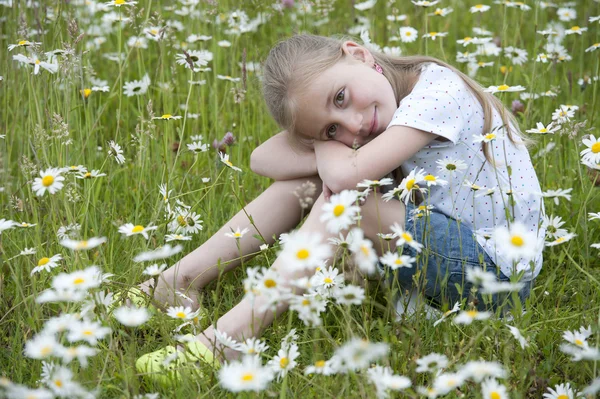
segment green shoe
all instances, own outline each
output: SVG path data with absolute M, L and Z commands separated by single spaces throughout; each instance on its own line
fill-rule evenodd
M 182 372 L 191 371 L 200 372 L 195 363 L 202 362 L 210 365 L 216 369 L 220 367 L 220 363 L 206 346 L 195 338 L 192 334 L 188 334 L 184 337 L 189 338 L 185 351 L 179 351 L 173 346 L 168 346 L 157 351 L 141 356 L 136 362 L 136 370 L 149 380 L 166 387 L 171 386 L 181 381 L 182 377 Z

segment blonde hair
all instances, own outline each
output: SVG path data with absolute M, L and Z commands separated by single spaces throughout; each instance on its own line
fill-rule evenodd
M 344 39 L 302 34 L 280 42 L 271 49 L 263 69 L 263 94 L 270 113 L 279 125 L 290 133 L 289 137 L 299 141 L 301 133 L 297 131 L 295 115 L 296 105 L 293 94 L 298 92 L 317 76 L 343 59 L 345 55 L 342 49 Z M 401 100 L 410 93 L 423 64 L 432 63 L 448 68 L 461 77 L 473 95 L 477 98 L 483 109 L 484 124 L 482 134 L 487 134 L 492 130 L 493 108 L 498 112 L 511 142 L 528 145 L 529 141 L 520 134 L 517 121 L 498 98 L 484 91 L 481 85 L 449 64 L 432 57 L 418 55 L 398 57 L 371 51 L 375 61 L 383 68 L 384 74 L 392 85 L 398 106 Z M 486 158 L 490 161 L 488 145 L 481 143 Z

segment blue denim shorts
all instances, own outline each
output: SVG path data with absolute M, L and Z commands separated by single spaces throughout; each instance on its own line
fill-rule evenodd
M 479 310 L 495 310 L 500 306 L 512 303 L 510 293 L 495 294 L 483 296 L 478 291 L 476 295 L 472 295 L 473 284 L 466 280 L 466 269 L 475 267 L 494 272 L 499 282 L 511 280 L 498 269 L 494 262 L 477 241 L 471 229 L 458 221 L 434 210 L 430 211 L 429 215 L 413 219 L 414 204 L 409 203 L 406 209 L 405 230 L 411 233 L 416 241 L 425 246 L 420 253 L 406 243 L 402 248 L 402 254 L 416 258 L 416 262 L 410 268 L 404 267 L 391 271 L 380 265 L 387 276 L 392 289 L 399 288 L 403 290 L 419 289 L 430 304 L 441 309 L 451 308 L 453 304 L 464 299 L 475 304 Z M 526 283 L 524 288 L 517 294 L 523 305 L 530 292 L 533 281 Z

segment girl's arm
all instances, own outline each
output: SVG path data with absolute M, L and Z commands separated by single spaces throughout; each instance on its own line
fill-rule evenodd
M 315 141 L 314 145 L 317 162 L 317 167 L 319 175 L 323 181 L 334 193 L 338 193 L 345 189 L 354 189 L 358 183 L 366 179 L 374 180 L 381 178 L 395 169 L 415 154 L 422 148 L 438 136 L 437 135 L 409 127 L 403 126 L 392 126 L 367 144 L 358 149 L 352 149 L 337 141 Z
M 298 149 L 292 148 L 289 143 L 289 133 L 286 131 L 282 131 L 266 141 L 254 150 L 251 155 L 250 166 L 251 170 L 257 174 L 277 180 L 288 180 L 303 177 L 317 175 L 317 164 L 314 149 L 306 145 L 300 144 Z

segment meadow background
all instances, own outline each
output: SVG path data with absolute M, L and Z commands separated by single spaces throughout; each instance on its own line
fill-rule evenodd
M 275 356 L 280 341 L 293 325 L 298 331 L 299 365 L 285 378 L 256 393 L 243 393 L 248 397 L 376 397 L 376 392 L 364 372 L 328 376 L 304 374 L 304 368 L 330 356 L 336 348 L 354 336 L 390 344 L 390 354 L 379 362 L 413 381 L 401 396 L 420 397 L 415 387 L 431 384 L 432 375 L 416 372 L 416 359 L 437 351 L 450 359 L 448 370 L 457 370 L 469 360 L 496 361 L 505 367 L 508 376 L 501 381 L 512 398 L 571 398 L 547 390 L 568 382 L 580 392 L 598 378 L 598 360 L 575 361 L 560 349 L 564 332 L 590 326 L 592 334 L 586 339 L 593 354 L 600 341 L 600 251 L 590 245 L 600 242 L 599 223 L 587 214 L 600 211 L 599 190 L 594 184 L 594 173 L 580 161 L 584 135 L 597 134 L 599 51 L 586 50 L 600 41 L 597 21 L 589 18 L 600 15 L 598 1 L 505 3 L 486 1 L 491 10 L 479 14 L 468 11 L 477 2 L 444 0 L 431 7 L 422 7 L 405 0 L 358 3 L 350 1 L 142 1 L 118 7 L 88 0 L 59 2 L 0 0 L 0 215 L 5 227 L 0 228 L 0 377 L 0 396 L 8 394 L 7 386 L 15 382 L 32 388 L 45 385 L 42 360 L 26 357 L 25 344 L 41 331 L 49 318 L 82 310 L 79 303 L 39 303 L 35 301 L 59 272 L 73 272 L 94 265 L 114 275 L 94 291 L 117 292 L 144 280 L 144 264 L 132 261 L 137 254 L 164 245 L 168 230 L 161 184 L 172 190 L 171 201 L 180 200 L 201 216 L 203 228 L 191 240 L 171 243 L 183 245 L 183 250 L 165 261 L 170 265 L 203 242 L 239 209 L 271 183 L 249 171 L 251 150 L 278 131 L 263 102 L 260 86 L 260 66 L 274 43 L 295 33 L 349 34 L 358 39 L 364 30 L 373 44 L 404 54 L 425 54 L 439 58 L 468 73 L 469 68 L 456 53 L 475 52 L 477 45 L 464 46 L 455 41 L 476 36 L 472 28 L 484 28 L 499 48 L 511 46 L 528 51 L 522 64 L 505 52 L 476 55 L 477 62 L 494 62 L 472 75 L 484 86 L 523 85 L 526 91 L 496 94 L 514 111 L 523 131 L 552 122 L 552 114 L 562 105 L 577 105 L 572 118 L 551 134 L 533 134 L 531 153 L 543 190 L 570 190 L 570 198 L 549 194 L 545 202 L 547 215 L 560 216 L 575 238 L 545 249 L 544 266 L 526 305 L 528 312 L 509 321 L 495 318 L 463 326 L 447 321 L 434 327 L 432 320 L 417 316 L 396 321 L 392 306 L 379 286 L 368 286 L 365 304 L 349 308 L 330 305 L 320 327 L 307 327 L 291 312 L 273 325 L 264 337 L 271 347 L 264 355 L 265 360 Z M 160 313 L 138 328 L 125 328 L 100 305 L 90 313 L 112 332 L 95 344 L 98 352 L 85 368 L 75 360 L 67 366 L 74 373 L 72 378 L 98 397 L 110 398 L 155 393 L 162 397 L 234 397 L 221 386 L 216 373 L 197 379 L 187 379 L 173 389 L 148 384 L 135 372 L 135 358 L 170 342 L 178 321 Z M 245 272 L 241 267 L 208 287 L 201 301 L 208 315 L 199 322 L 206 327 L 242 298 Z M 31 184 L 41 171 L 80 165 L 107 175 L 95 177 L 65 170 L 64 187 L 54 194 L 37 195 Z M 73 251 L 59 244 L 58 229 L 75 224 L 80 228 L 64 233 L 74 239 L 106 237 L 105 243 L 88 251 Z M 196 73 L 175 61 L 184 50 L 209 50 L 214 58 Z M 146 240 L 138 235 L 127 238 L 117 230 L 126 223 L 158 226 Z M 57 66 L 55 73 L 13 60 L 15 54 L 32 55 Z M 447 397 L 482 398 L 479 385 L 468 381 Z M 235 144 L 220 143 L 240 173 L 222 164 L 215 147 L 231 131 Z M 560 41 L 565 54 L 536 61 L 550 40 Z M 150 81 L 147 91 L 126 96 L 125 83 L 142 80 L 146 73 Z M 62 256 L 55 269 L 30 274 L 43 257 Z M 272 247 L 244 266 L 266 266 L 275 258 L 277 249 Z M 420 37 L 411 43 L 400 40 L 399 27 L 415 27 Z M 120 164 L 110 152 L 110 140 L 121 145 L 125 161 Z M 517 326 L 529 344 L 523 348 L 505 325 Z M 209 146 L 206 151 L 191 152 L 186 145 L 199 140 Z M 556 40 L 535 32 L 552 28 L 560 34 Z M 421 37 L 428 32 L 448 32 L 435 40 Z M 7 48 L 24 40 L 40 44 Z M 183 118 L 170 120 L 152 119 L 169 114 Z M 586 30 L 566 35 L 574 25 Z M 437 8 L 453 8 L 452 13 L 435 12 Z M 8 219 L 19 224 L 5 229 Z M 43 53 L 62 49 L 49 57 Z

